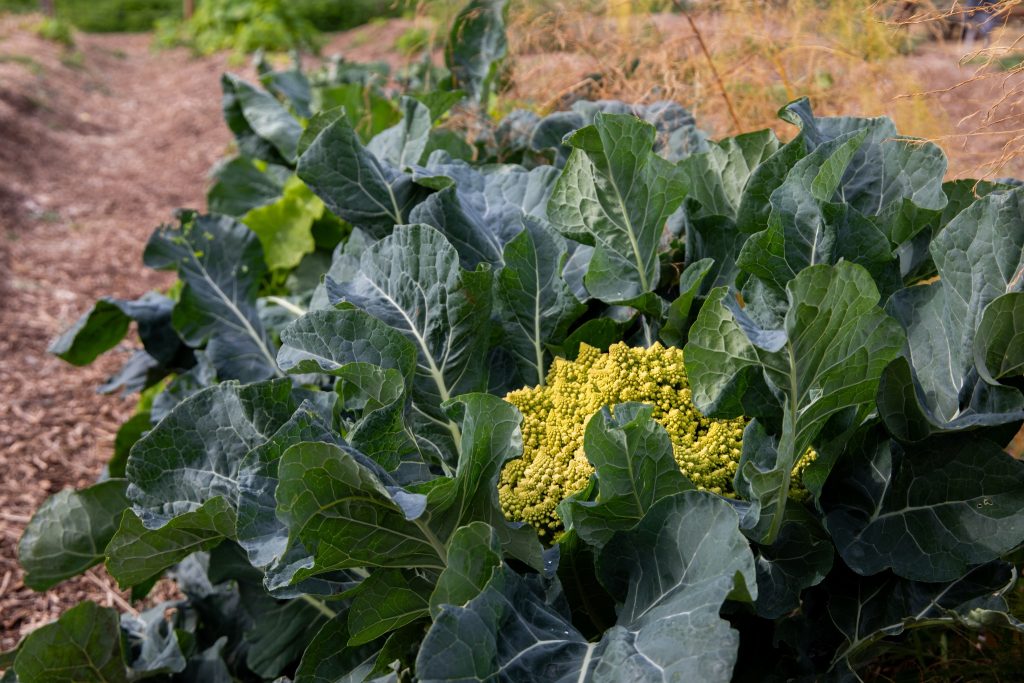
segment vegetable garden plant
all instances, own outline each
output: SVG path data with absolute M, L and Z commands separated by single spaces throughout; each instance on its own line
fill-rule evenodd
M 545 118 L 517 111 L 468 144 L 450 107 L 481 111 L 504 54 L 503 3 L 477 0 L 458 19 L 440 87 L 416 90 L 437 75 L 406 74 L 402 98 L 382 87 L 373 67 L 338 62 L 313 75 L 262 68 L 262 88 L 226 76 L 224 110 L 240 155 L 219 168 L 206 215 L 187 210 L 152 234 L 145 264 L 178 273 L 172 289 L 133 301 L 103 299 L 53 345 L 54 353 L 79 366 L 119 343 L 135 320 L 143 347 L 105 388 L 142 392 L 137 413 L 121 430 L 102 482 L 48 499 L 30 522 L 19 547 L 28 585 L 44 590 L 99 563 L 137 598 L 168 574 L 184 596 L 134 616 L 83 602 L 3 656 L 4 681 L 610 681 L 851 680 L 882 644 L 913 628 L 1024 628 L 1006 607 L 1017 578 L 1011 555 L 1024 543 L 1024 464 L 1003 450 L 1023 423 L 1024 190 L 1006 184 L 944 180 L 946 158 L 935 144 L 900 136 L 887 118 L 818 118 L 803 99 L 780 112 L 799 132 L 785 145 L 768 130 L 710 142 L 679 105 L 584 102 Z

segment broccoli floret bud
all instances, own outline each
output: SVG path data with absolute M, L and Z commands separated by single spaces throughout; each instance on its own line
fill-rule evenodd
M 499 499 L 506 518 L 530 522 L 542 537 L 553 538 L 563 527 L 555 509 L 562 500 L 586 487 L 593 470 L 582 448 L 587 421 L 604 406 L 636 401 L 653 406 L 653 418 L 667 430 L 679 468 L 699 489 L 730 497 L 735 496 L 732 485 L 740 457 L 745 418 L 718 420 L 706 418 L 693 405 L 681 349 L 655 344 L 649 348 L 634 348 L 618 342 L 606 353 L 582 343 L 576 360 L 555 359 L 549 371 L 545 385 L 513 391 L 504 398 L 522 412 L 523 456 L 506 464 L 499 481 Z M 798 475 L 815 457 L 809 450 L 793 471 Z

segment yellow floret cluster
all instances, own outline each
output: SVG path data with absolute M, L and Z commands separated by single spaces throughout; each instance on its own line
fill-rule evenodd
M 604 406 L 636 401 L 653 406 L 653 418 L 666 429 L 672 442 L 675 459 L 683 473 L 700 489 L 732 497 L 732 482 L 739 462 L 745 418 L 719 420 L 706 418 L 693 405 L 681 349 L 655 344 L 649 348 L 634 348 L 618 342 L 606 353 L 582 343 L 576 361 L 556 359 L 550 368 L 545 385 L 513 391 L 504 398 L 523 413 L 523 456 L 506 464 L 499 481 L 499 499 L 506 518 L 531 523 L 542 537 L 552 537 L 563 527 L 555 509 L 562 500 L 584 488 L 594 470 L 583 451 L 584 433 L 588 420 Z M 793 471 L 797 475 L 815 456 L 810 450 Z

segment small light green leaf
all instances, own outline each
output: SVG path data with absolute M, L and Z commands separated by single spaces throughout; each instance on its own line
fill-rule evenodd
M 324 205 L 301 181 L 295 180 L 287 185 L 281 198 L 272 203 L 252 209 L 241 219 L 258 237 L 263 250 L 265 261 L 270 270 L 290 270 L 298 266 L 304 256 L 314 251 L 316 247 L 312 232 L 313 223 L 323 215 Z
M 652 406 L 636 403 L 625 403 L 614 406 L 614 413 L 607 406 L 589 420 L 584 437 L 584 450 L 596 473 L 598 495 L 595 501 L 578 500 L 571 496 L 558 507 L 567 528 L 572 528 L 585 541 L 596 548 L 602 548 L 616 532 L 632 528 L 659 499 L 694 487 L 682 474 L 674 457 L 672 444 L 665 429 L 652 419 Z
M 122 479 L 112 479 L 78 491 L 66 489 L 51 497 L 36 511 L 24 532 L 18 546 L 18 560 L 26 572 L 24 584 L 40 592 L 82 572 L 103 560 L 105 547 L 116 530 L 122 513 L 130 505 L 125 492 L 128 483 Z
M 348 624 L 351 635 L 348 641 L 350 647 L 369 643 L 416 620 L 428 616 L 428 600 L 433 586 L 432 582 L 419 575 L 398 570 L 377 570 L 360 584 L 353 596 L 353 600 L 348 612 Z
M 120 631 L 117 613 L 114 609 L 100 607 L 88 600 L 68 610 L 56 622 L 40 627 L 29 635 L 21 645 L 15 660 L 14 669 L 20 683 L 127 683 L 128 677 L 122 657 Z
M 654 127 L 628 115 L 596 114 L 593 125 L 576 131 L 566 140 L 574 149 L 556 185 L 548 206 L 549 218 L 557 229 L 569 238 L 596 247 L 585 280 L 586 288 L 592 296 L 608 303 L 628 303 L 655 289 L 659 278 L 659 251 L 666 218 L 680 206 L 685 194 L 685 179 L 680 169 L 652 152 L 655 136 Z
M 999 379 L 1024 374 L 1024 292 L 1014 292 L 999 296 L 991 301 L 983 311 L 974 342 L 975 364 L 982 379 L 993 384 L 997 383 Z

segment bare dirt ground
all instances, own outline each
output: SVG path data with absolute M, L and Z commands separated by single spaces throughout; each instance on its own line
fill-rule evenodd
M 100 567 L 40 595 L 24 586 L 16 558 L 16 544 L 33 511 L 47 496 L 68 486 L 81 487 L 94 481 L 111 452 L 114 432 L 133 409 L 133 400 L 95 394 L 95 387 L 125 361 L 134 344 L 127 342 L 89 368 L 72 368 L 46 353 L 48 343 L 102 295 L 132 298 L 169 283 L 168 276 L 143 269 L 140 253 L 151 230 L 180 206 L 203 208 L 209 168 L 230 149 L 230 134 L 221 121 L 219 75 L 229 69 L 252 75 L 247 67 L 230 66 L 225 56 L 196 59 L 184 51 L 150 52 L 150 35 L 77 35 L 73 51 L 37 38 L 26 27 L 26 18 L 0 18 L 0 582 L 0 651 L 14 646 L 20 637 L 84 598 L 126 608 L 126 599 Z M 542 86 L 545 102 L 572 88 L 602 63 L 581 55 L 546 51 L 519 56 L 512 77 L 535 92 Z M 395 65 L 394 42 L 408 24 L 399 20 L 334 37 L 325 53 L 343 50 L 352 60 L 386 59 Z M 944 88 L 965 79 L 953 46 L 927 46 L 907 60 L 907 66 L 923 74 L 930 88 Z M 972 90 L 937 95 L 934 100 L 951 122 L 978 110 L 980 103 L 995 101 L 1005 84 L 991 80 L 971 85 Z M 997 156 L 1006 136 L 979 136 L 943 143 L 952 147 L 952 174 L 970 173 L 972 165 Z M 1024 165 L 1002 173 L 1024 175 Z M 720 136 L 728 127 L 711 127 Z
M 225 151 L 231 137 L 219 118 L 219 81 L 222 59 L 193 60 L 184 52 L 150 53 L 150 36 L 77 36 L 77 53 L 44 41 L 21 28 L 24 18 L 0 22 L 0 321 L 0 577 L 0 650 L 13 646 L 19 637 L 86 596 L 108 604 L 122 600 L 105 571 L 95 569 L 40 596 L 23 586 L 15 549 L 23 527 L 44 497 L 67 487 L 92 483 L 111 452 L 114 432 L 134 407 L 129 399 L 98 395 L 94 388 L 126 359 L 127 345 L 88 368 L 74 369 L 46 353 L 47 343 L 101 295 L 133 298 L 169 282 L 167 275 L 144 270 L 140 255 L 149 232 L 179 206 L 202 206 L 208 169 Z

